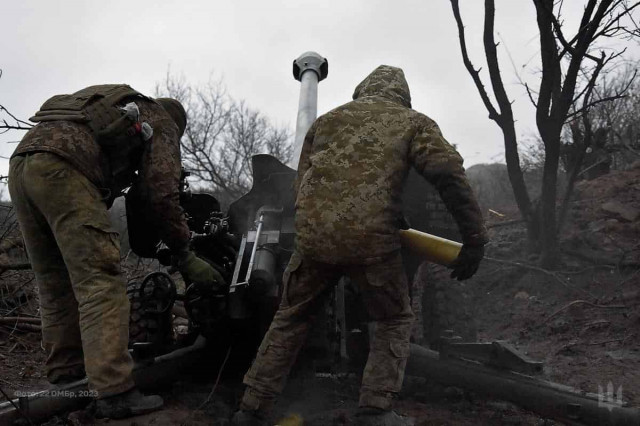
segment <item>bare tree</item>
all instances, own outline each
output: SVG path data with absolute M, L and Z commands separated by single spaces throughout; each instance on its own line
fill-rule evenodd
M 607 132 L 602 141 L 598 140 L 594 142 L 602 142 L 613 169 L 626 169 L 632 163 L 640 158 L 640 85 L 636 79 L 639 62 L 626 65 L 620 72 L 609 75 L 602 79 L 601 83 L 594 91 L 594 100 L 605 99 L 625 92 L 625 96 L 613 102 L 603 102 L 592 108 L 588 116 L 589 128 Z M 594 163 L 603 160 L 596 155 L 593 155 L 593 161 L 583 165 L 583 169 L 591 167 Z M 594 146 L 589 148 L 599 148 L 598 146 Z M 569 143 L 575 143 L 572 139 Z
M 274 125 L 260 112 L 251 108 L 243 101 L 234 101 L 227 93 L 222 81 L 211 81 L 203 86 L 191 86 L 182 79 L 167 73 L 165 80 L 156 86 L 156 95 L 173 97 L 181 101 L 187 110 L 188 124 L 181 143 L 183 160 L 191 173 L 206 187 L 213 192 L 225 203 L 237 198 L 247 192 L 251 184 L 251 156 L 261 153 L 269 154 L 286 163 L 292 157 L 291 134 L 288 129 Z
M 576 114 L 576 105 L 572 106 L 563 134 L 561 149 L 561 160 L 568 175 L 568 182 L 558 217 L 558 226 L 561 230 L 567 213 L 575 182 L 581 178 L 592 178 L 608 172 L 611 166 L 611 161 L 615 152 L 623 152 L 624 163 L 631 157 L 640 158 L 640 153 L 635 154 L 633 146 L 639 143 L 635 137 L 640 122 L 638 106 L 638 88 L 636 80 L 637 71 L 636 64 L 623 67 L 621 72 L 613 72 L 609 75 L 603 75 L 599 84 L 593 88 L 592 107 Z
M 480 70 L 475 69 L 469 57 L 466 44 L 464 27 L 457 0 L 450 0 L 458 30 L 463 61 L 474 82 L 491 119 L 495 121 L 503 132 L 508 173 L 518 207 L 527 224 L 528 234 L 533 248 L 541 251 L 541 263 L 546 266 L 552 266 L 558 258 L 558 227 L 556 215 L 556 204 L 561 147 L 561 136 L 566 123 L 579 117 L 587 117 L 590 110 L 597 104 L 619 99 L 623 94 L 615 94 L 607 98 L 594 99 L 594 92 L 603 70 L 622 56 L 626 50 L 598 49 L 599 42 L 607 39 L 632 37 L 636 34 L 632 13 L 640 4 L 626 0 L 586 0 L 580 24 L 576 33 L 569 36 L 564 33 L 562 13 L 563 0 L 533 0 L 539 33 L 540 53 L 542 71 L 537 91 L 525 84 L 528 95 L 536 110 L 536 122 L 539 135 L 544 145 L 545 156 L 540 201 L 533 204 L 526 188 L 520 163 L 513 111 L 502 80 L 494 34 L 495 8 L 494 0 L 485 0 L 483 40 L 489 75 L 497 108 L 480 79 Z
M 0 115 L 1 119 L 0 128 L 0 134 L 3 134 L 9 131 L 14 130 L 28 130 L 32 128 L 33 124 L 29 123 L 18 118 L 7 109 L 4 105 L 0 104 Z M 0 79 L 2 76 L 2 69 L 0 69 Z
M 33 124 L 20 119 L 12 113 L 2 104 L 0 104 L 0 135 L 4 134 L 10 131 L 26 131 L 32 128 Z M 7 176 L 0 176 L 0 201 L 7 199 Z M 1 159 L 7 160 L 10 158 L 0 155 Z M 2 76 L 2 69 L 0 69 L 0 79 Z

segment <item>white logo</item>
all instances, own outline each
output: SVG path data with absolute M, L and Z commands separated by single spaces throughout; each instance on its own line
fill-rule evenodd
M 607 386 L 606 393 L 602 386 L 598 384 L 598 407 L 606 407 L 610 412 L 615 408 L 619 408 L 623 406 L 623 400 L 622 395 L 623 389 L 622 385 L 618 387 L 617 392 L 614 392 L 614 384 L 610 381 Z

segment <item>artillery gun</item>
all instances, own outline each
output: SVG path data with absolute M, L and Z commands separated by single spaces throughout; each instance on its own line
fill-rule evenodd
M 176 300 L 183 303 L 189 320 L 190 341 L 201 335 L 213 341 L 223 350 L 232 345 L 231 358 L 241 370 L 247 368 L 279 304 L 282 273 L 293 251 L 295 232 L 293 220 L 295 203 L 293 188 L 296 170 L 285 165 L 271 155 L 256 155 L 252 157 L 253 185 L 249 192 L 231 204 L 227 214 L 222 213 L 217 199 L 207 194 L 191 194 L 186 179 L 189 173 L 183 172 L 181 188 L 181 203 L 186 213 L 191 234 L 191 249 L 217 269 L 225 280 L 222 293 L 215 293 L 208 289 L 187 283 L 184 292 L 178 292 L 169 274 L 151 273 L 139 283 L 130 283 L 128 290 L 132 306 L 130 329 L 132 349 L 138 358 L 165 353 L 171 344 L 171 307 Z M 328 64 L 325 58 L 313 52 L 307 52 L 293 62 L 294 77 L 301 82 L 301 89 L 295 146 L 299 157 L 303 138 L 317 115 L 317 85 L 328 75 Z M 143 218 L 132 213 L 138 211 L 136 194 L 128 194 L 126 206 L 130 245 L 133 252 L 142 257 L 155 257 L 168 267 L 171 261 L 167 250 L 157 249 L 161 242 L 155 230 Z
M 225 292 L 217 293 L 188 283 L 181 293 L 171 277 L 163 272 L 155 272 L 128 287 L 132 304 L 131 325 L 131 350 L 135 360 L 134 379 L 139 388 L 150 388 L 179 377 L 182 367 L 202 362 L 208 347 L 223 350 L 233 347 L 231 359 L 236 360 L 238 367 L 247 366 L 278 304 L 282 272 L 292 252 L 295 233 L 293 225 L 294 202 L 292 188 L 296 171 L 270 156 L 258 155 L 253 158 L 253 186 L 250 192 L 233 203 L 226 215 L 221 211 L 219 202 L 209 194 L 189 194 L 184 173 L 181 201 L 189 219 L 192 249 L 216 268 L 226 281 Z M 544 416 L 560 419 L 570 424 L 612 425 L 640 425 L 640 410 L 537 378 L 542 371 L 542 364 L 521 354 L 506 342 L 464 343 L 452 332 L 446 332 L 439 340 L 437 351 L 412 344 L 406 373 L 449 385 L 457 386 L 510 401 Z M 0 425 L 11 424 L 23 415 L 37 421 L 80 406 L 87 400 L 76 396 L 86 393 L 87 383 L 85 379 L 59 388 L 54 395 L 49 390 L 0 404 Z M 304 136 L 316 116 L 317 84 L 327 76 L 328 65 L 325 59 L 311 51 L 294 60 L 294 77 L 301 82 L 301 88 L 296 137 L 297 161 Z M 357 352 L 367 351 L 366 333 L 349 334 L 355 320 L 344 306 L 348 283 L 340 282 L 333 299 L 335 351 L 343 358 L 357 358 Z M 158 248 L 159 239 L 143 218 L 129 217 L 129 230 L 132 249 L 142 257 L 157 257 L 163 263 L 168 264 L 167 251 Z M 178 343 L 171 339 L 171 311 L 176 300 L 182 302 L 189 320 L 189 334 Z M 455 253 L 455 244 L 422 235 L 420 241 L 409 238 L 410 244 L 428 251 L 443 244 L 453 250 L 447 257 L 435 259 L 445 264 Z M 418 215 L 414 224 L 420 225 L 424 202 L 413 195 L 425 192 L 409 188 L 408 211 Z M 421 258 L 406 261 L 411 276 Z M 130 211 L 135 210 L 135 196 L 128 199 Z M 348 351 L 354 346 L 361 346 L 352 353 Z M 413 186 L 411 175 L 407 186 Z

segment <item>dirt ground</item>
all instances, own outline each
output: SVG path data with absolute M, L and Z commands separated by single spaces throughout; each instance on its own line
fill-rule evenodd
M 523 244 L 525 229 L 518 225 L 492 228 L 493 241 L 479 275 L 465 285 L 474 301 L 479 339 L 484 340 L 507 339 L 531 357 L 545 362 L 545 376 L 549 379 L 588 392 L 596 393 L 612 385 L 616 391 L 621 389 L 623 400 L 640 407 L 640 274 L 640 167 L 629 171 L 611 173 L 595 180 L 582 182 L 577 187 L 577 200 L 572 204 L 561 242 L 561 262 L 556 271 L 537 270 L 535 258 L 528 259 L 518 244 Z
M 396 411 L 404 415 L 413 417 L 418 425 L 528 425 L 562 425 L 541 418 L 533 413 L 528 413 L 509 403 L 484 399 L 457 389 L 435 386 L 414 378 L 408 378 L 402 396 L 396 405 Z M 160 411 L 132 419 L 120 420 L 96 420 L 84 412 L 76 412 L 64 417 L 56 417 L 47 422 L 45 426 L 78 425 L 143 426 L 193 425 L 198 426 L 213 425 L 220 426 L 227 425 L 242 391 L 237 381 L 222 381 L 210 399 L 211 383 L 177 382 L 169 389 L 160 392 L 165 400 L 166 407 Z M 356 415 L 359 381 L 356 376 L 336 377 L 316 377 L 312 374 L 299 373 L 293 376 L 277 405 L 271 418 L 271 424 L 285 426 L 316 426 L 353 424 Z
M 601 394 L 611 389 L 632 407 L 640 406 L 640 166 L 628 171 L 611 173 L 595 180 L 579 183 L 561 239 L 561 254 L 558 267 L 553 270 L 540 269 L 535 255 L 528 254 L 525 229 L 515 209 L 488 214 L 492 243 L 487 248 L 487 257 L 477 275 L 470 280 L 460 283 L 440 277 L 438 284 L 430 281 L 419 274 L 428 295 L 430 286 L 444 289 L 438 299 L 452 305 L 455 318 L 447 324 L 458 334 L 477 336 L 479 341 L 507 340 L 533 359 L 545 362 L 542 378 L 571 386 L 582 391 Z M 494 400 L 472 392 L 409 376 L 396 406 L 397 411 L 416 418 L 416 425 L 558 425 L 562 424 L 525 411 L 508 402 Z M 68 418 L 53 418 L 46 424 L 173 425 L 226 425 L 242 391 L 238 377 L 224 378 L 209 398 L 217 370 L 186 379 L 160 391 L 166 402 L 166 408 L 160 412 L 125 421 L 93 421 L 76 412 Z M 357 409 L 358 375 L 319 376 L 300 367 L 279 402 L 274 415 L 274 425 L 339 425 L 351 423 Z M 41 374 L 44 356 L 38 331 L 22 331 L 13 324 L 4 323 L 0 325 L 0 386 L 6 393 L 41 388 L 46 383 Z M 5 271 L 0 277 L 1 300 L 0 313 L 3 317 L 18 315 L 37 318 L 37 302 L 30 271 Z M 423 308 L 424 326 L 433 322 L 432 304 L 427 303 Z M 429 336 L 421 334 L 422 327 L 414 337 L 417 343 L 427 344 Z

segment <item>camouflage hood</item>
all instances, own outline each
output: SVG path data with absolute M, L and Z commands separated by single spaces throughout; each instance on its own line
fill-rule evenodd
M 395 67 L 384 65 L 380 65 L 361 82 L 356 88 L 353 95 L 354 100 L 361 98 L 372 96 L 380 96 L 391 100 L 411 109 L 411 98 L 409 88 L 402 69 Z

